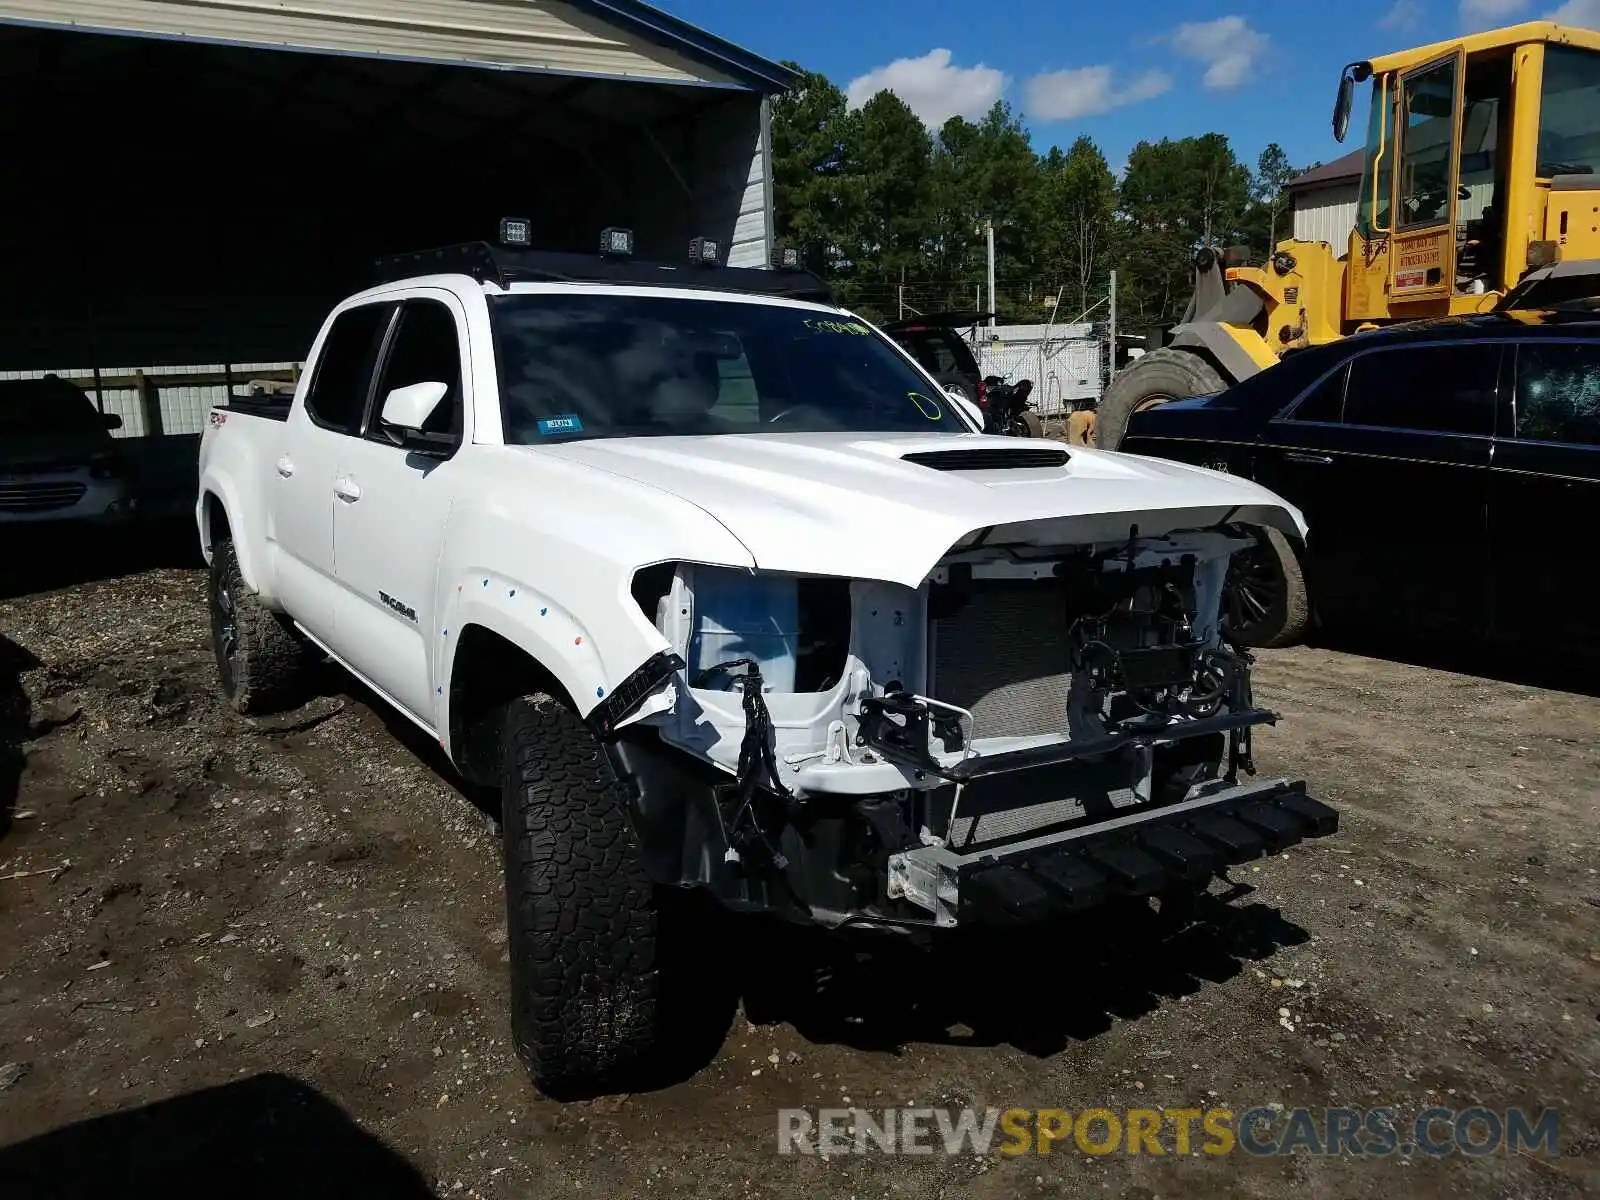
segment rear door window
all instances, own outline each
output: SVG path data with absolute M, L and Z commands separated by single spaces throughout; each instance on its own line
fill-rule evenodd
M 1501 345 L 1489 343 L 1462 343 L 1446 345 L 1406 347 L 1365 353 L 1351 360 L 1342 421 L 1347 425 L 1460 435 L 1493 436 Z
M 1600 343 L 1555 343 L 1527 342 L 1517 348 L 1516 435 L 1519 439 L 1587 446 L 1600 446 Z
M 306 402 L 307 412 L 318 425 L 343 433 L 355 433 L 365 406 L 381 338 L 394 311 L 394 304 L 360 305 L 336 316 L 324 342 Z
M 977 366 L 970 350 L 959 336 L 948 330 L 928 329 L 911 332 L 902 335 L 913 356 L 924 369 L 936 376 L 956 374 L 977 375 Z

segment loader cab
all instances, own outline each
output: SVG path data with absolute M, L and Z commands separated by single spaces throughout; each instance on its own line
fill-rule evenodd
M 1340 98 L 1353 80 L 1371 79 L 1364 169 L 1346 276 L 1346 332 L 1361 324 L 1486 311 L 1531 268 L 1557 261 L 1600 257 L 1600 35 L 1537 22 L 1347 67 Z

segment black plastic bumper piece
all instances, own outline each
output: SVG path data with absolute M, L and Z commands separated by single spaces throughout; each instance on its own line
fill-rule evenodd
M 1174 806 L 1171 812 L 1158 810 L 1139 822 L 1101 832 L 1091 830 L 1033 849 L 1014 851 L 1003 848 L 963 857 L 958 872 L 961 922 L 1026 922 L 1063 912 L 1082 911 L 1114 898 L 1148 896 L 1201 885 L 1217 871 L 1338 831 L 1338 811 L 1304 793 L 1304 783 L 1289 783 L 1269 793 L 1255 792 L 1236 801 L 1196 807 Z

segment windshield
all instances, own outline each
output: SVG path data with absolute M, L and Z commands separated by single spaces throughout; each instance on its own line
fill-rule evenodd
M 70 384 L 59 380 L 40 379 L 0 383 L 0 429 L 9 434 L 87 434 L 104 435 L 106 431 L 100 415 L 86 395 Z
M 1553 45 L 1546 48 L 1539 129 L 1537 173 L 1544 178 L 1562 175 L 1593 175 L 1600 167 L 1600 53 L 1576 47 Z
M 1364 170 L 1358 204 L 1358 227 L 1363 238 L 1371 240 L 1381 231 L 1386 232 L 1390 229 L 1391 175 L 1392 156 L 1385 152 L 1382 158 L 1378 157 L 1391 132 L 1388 109 L 1387 76 L 1374 77 L 1372 84 Z M 1379 174 L 1374 185 L 1374 170 Z M 1376 194 L 1376 212 L 1373 206 Z
M 509 444 L 538 444 L 582 438 L 804 432 L 971 433 L 937 388 L 914 370 L 891 344 L 859 321 L 838 312 L 724 300 L 564 292 L 502 296 L 491 299 L 505 438 Z

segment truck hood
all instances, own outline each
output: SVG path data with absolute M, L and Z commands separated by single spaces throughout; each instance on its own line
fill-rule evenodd
M 834 433 L 599 439 L 529 449 L 636 481 L 694 505 L 717 520 L 744 545 L 760 569 L 883 580 L 914 587 L 963 539 L 983 534 L 984 544 L 1050 547 L 1125 540 L 1135 525 L 1141 537 L 1235 521 L 1272 526 L 1298 539 L 1307 533 L 1301 513 L 1282 498 L 1247 480 L 1185 464 L 1032 440 L 974 434 L 922 436 Z M 987 451 L 982 469 L 952 469 L 961 459 L 934 466 L 904 460 L 907 455 L 958 455 Z M 1015 466 L 1040 447 L 1068 451 L 1068 462 L 1058 466 Z
M 94 431 L 15 429 L 0 430 L 0 469 L 16 472 L 60 470 L 87 465 L 96 454 L 112 449 L 111 439 Z

